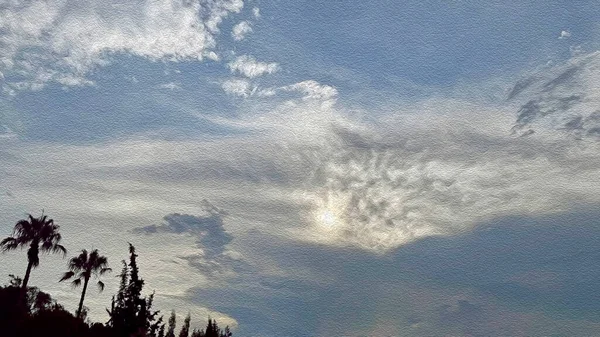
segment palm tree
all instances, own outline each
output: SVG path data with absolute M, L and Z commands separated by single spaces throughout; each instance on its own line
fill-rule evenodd
M 108 261 L 106 257 L 99 254 L 97 249 L 92 250 L 90 254 L 84 249 L 79 255 L 70 259 L 68 263 L 68 267 L 69 271 L 64 274 L 60 281 L 61 282 L 76 277 L 71 283 L 74 287 L 79 287 L 83 281 L 83 288 L 78 308 L 76 313 L 76 317 L 80 317 L 82 310 L 85 296 L 87 289 L 88 283 L 92 275 L 98 278 L 105 273 L 111 271 L 111 268 L 108 268 Z M 100 291 L 104 290 L 104 284 L 100 279 L 97 283 Z
M 39 265 L 39 252 L 56 253 L 62 253 L 64 257 L 66 254 L 66 249 L 60 244 L 61 238 L 58 225 L 54 224 L 54 221 L 43 214 L 39 218 L 35 218 L 29 213 L 28 218 L 18 221 L 13 230 L 12 236 L 4 239 L 0 242 L 0 247 L 4 251 L 9 251 L 29 245 L 27 253 L 28 263 L 27 269 L 22 284 L 23 291 L 26 292 L 30 276 L 31 270 Z

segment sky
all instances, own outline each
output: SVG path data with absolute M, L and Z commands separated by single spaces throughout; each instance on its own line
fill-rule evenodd
M 82 249 L 98 248 L 116 272 L 104 277 L 105 292 L 89 289 L 86 301 L 91 319 L 105 322 L 111 296 L 118 288 L 117 272 L 131 242 L 137 249 L 146 293 L 156 290 L 155 306 L 167 315 L 174 308 L 181 322 L 189 311 L 193 326 L 202 327 L 209 316 L 243 336 L 592 336 L 600 332 L 600 24 L 600 4 L 595 1 L 500 1 L 434 0 L 430 1 L 172 0 L 50 0 L 40 1 L 0 0 L 0 236 L 7 237 L 17 220 L 43 212 L 58 223 L 70 258 Z M 45 254 L 29 282 L 52 294 L 71 311 L 76 308 L 80 293 L 57 280 L 66 269 L 66 258 Z M 24 274 L 27 259 L 23 250 L 0 254 L 0 277 Z

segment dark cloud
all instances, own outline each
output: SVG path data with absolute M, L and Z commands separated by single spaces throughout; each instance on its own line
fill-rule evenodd
M 165 222 L 161 225 L 152 225 L 133 229 L 133 233 L 144 234 L 155 234 L 166 233 L 181 234 L 186 233 L 197 237 L 197 247 L 201 249 L 202 253 L 179 257 L 185 260 L 192 266 L 196 268 L 208 276 L 215 276 L 226 274 L 230 269 L 235 260 L 225 254 L 226 246 L 233 240 L 233 236 L 225 231 L 223 218 L 227 213 L 211 204 L 207 201 L 203 199 L 202 206 L 204 214 L 198 216 L 186 214 L 173 213 L 168 215 L 163 218 Z
M 583 119 L 581 116 L 578 116 L 571 118 L 569 121 L 564 124 L 564 128 L 567 130 L 581 130 L 583 127 Z
M 431 238 L 399 250 L 397 256 L 403 269 L 410 270 L 417 266 L 421 276 L 439 283 L 472 288 L 491 294 L 512 306 L 543 311 L 549 315 L 555 315 L 594 319 L 595 312 L 600 311 L 600 289 L 595 280 L 600 278 L 600 250 L 598 246 L 600 234 L 600 223 L 597 212 L 549 216 L 541 218 L 512 217 L 500 219 L 487 225 L 482 225 L 471 233 L 451 238 Z
M 209 305 L 217 310 L 231 314 L 240 324 L 240 334 L 253 335 L 316 336 L 334 335 L 355 336 L 375 335 L 376 331 L 385 331 L 386 336 L 410 335 L 415 336 L 497 336 L 565 334 L 572 336 L 589 336 L 600 327 L 600 287 L 597 281 L 600 277 L 600 214 L 596 212 L 580 212 L 538 218 L 522 217 L 505 217 L 480 225 L 476 230 L 456 236 L 428 238 L 403 246 L 390 255 L 378 256 L 354 249 L 337 249 L 316 245 L 303 245 L 296 242 L 277 242 L 264 236 L 251 242 L 256 260 L 266 256 L 276 259 L 278 265 L 286 270 L 286 274 L 279 275 L 256 270 L 240 275 L 239 282 L 220 287 L 193 288 L 188 291 L 190 301 Z

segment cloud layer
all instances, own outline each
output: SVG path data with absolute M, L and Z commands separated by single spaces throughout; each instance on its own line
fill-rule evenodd
M 451 99 L 428 99 L 374 119 L 359 116 L 375 116 L 373 110 L 351 114 L 340 104 L 334 103 L 337 92 L 332 88 L 308 81 L 278 89 L 302 91 L 304 98 L 285 100 L 266 110 L 250 110 L 234 119 L 212 118 L 212 122 L 243 131 L 243 136 L 205 140 L 165 141 L 142 138 L 91 147 L 41 147 L 28 149 L 32 159 L 5 165 L 6 174 L 18 185 L 27 178 L 20 173 L 38 169 L 21 167 L 23 162 L 38 163 L 45 155 L 57 168 L 75 161 L 90 167 L 68 179 L 96 180 L 109 190 L 146 183 L 165 191 L 189 190 L 211 200 L 217 200 L 234 215 L 251 218 L 255 214 L 273 212 L 269 203 L 275 200 L 296 205 L 288 211 L 291 226 L 277 225 L 283 236 L 335 246 L 351 246 L 382 254 L 422 237 L 458 234 L 491 217 L 519 214 L 546 214 L 599 203 L 598 191 L 600 178 L 598 142 L 591 138 L 583 142 L 564 135 L 561 128 L 525 137 L 511 135 L 511 126 L 523 119 L 518 103 L 501 107 Z M 138 205 L 132 210 L 159 202 L 175 206 L 187 199 L 178 192 L 168 201 L 157 191 L 140 196 L 130 193 Z M 590 102 L 597 96 L 595 86 L 582 81 L 576 90 Z M 553 117 L 560 118 L 571 111 L 556 106 Z M 268 227 L 276 223 L 276 216 L 269 220 L 267 215 L 258 227 Z M 6 151 L 16 157 L 25 156 L 14 148 Z M 556 84 L 564 78 L 564 72 L 557 71 Z M 115 195 L 99 202 L 108 206 Z M 212 190 L 200 187 L 207 181 L 211 182 Z M 232 190 L 248 191 L 240 195 L 230 194 Z M 582 65 L 579 72 L 595 71 Z M 259 191 L 261 198 L 247 197 Z M 52 182 L 62 181 L 60 177 L 53 177 Z M 184 182 L 199 186 L 180 186 Z M 539 95 L 548 96 L 543 88 Z

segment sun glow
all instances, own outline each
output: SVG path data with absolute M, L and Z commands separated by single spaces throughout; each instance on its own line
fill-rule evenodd
M 329 210 L 325 210 L 321 213 L 320 217 L 320 221 L 325 227 L 330 228 L 334 228 L 336 224 L 337 220 L 337 218 L 333 212 Z
M 326 197 L 322 198 L 317 205 L 314 215 L 315 223 L 320 229 L 330 232 L 340 229 L 344 225 L 343 214 L 344 204 L 342 200 L 331 193 L 327 193 Z

